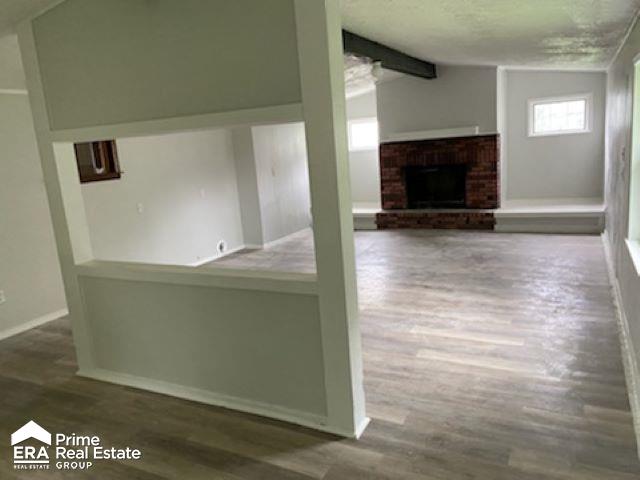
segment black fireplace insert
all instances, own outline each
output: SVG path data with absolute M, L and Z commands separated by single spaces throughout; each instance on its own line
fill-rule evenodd
M 410 166 L 405 168 L 408 208 L 414 209 L 429 208 L 464 208 L 466 197 L 466 165 L 438 165 L 436 166 Z

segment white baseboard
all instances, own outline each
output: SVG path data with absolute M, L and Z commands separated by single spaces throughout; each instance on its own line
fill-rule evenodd
M 624 369 L 627 388 L 631 409 L 636 440 L 638 455 L 640 458 L 640 378 L 637 366 L 635 350 L 634 346 L 631 340 L 627 316 L 624 310 L 619 283 L 616 274 L 613 259 L 613 251 L 606 230 L 602 235 L 602 239 L 610 282 L 614 299 L 614 303 L 617 314 Z
M 198 267 L 235 253 L 244 249 L 263 249 L 272 247 L 285 242 L 309 228 L 305 228 L 273 241 L 261 245 L 253 244 L 244 244 L 220 254 L 211 256 L 189 264 L 187 265 L 193 267 Z
M 370 417 L 364 417 L 357 427 L 355 433 L 352 437 L 356 439 L 356 440 L 360 438 L 371 421 Z
M 265 243 L 262 247 L 263 248 L 270 248 L 286 242 L 290 240 L 294 237 L 300 234 L 305 231 L 310 229 L 310 227 L 307 227 L 302 229 L 270 242 Z
M 199 267 L 206 264 L 216 260 L 230 255 L 247 248 L 247 245 L 241 245 L 237 247 L 227 251 L 222 254 L 218 254 L 198 260 L 198 261 L 188 264 L 188 266 L 195 267 Z
M 323 416 L 233 396 L 157 380 L 97 368 L 95 369 L 81 369 L 76 373 L 80 376 L 110 383 L 127 386 L 196 402 L 248 413 L 269 418 L 275 419 L 348 438 L 358 438 L 367 426 L 369 419 L 359 425 L 356 431 L 345 431 L 335 426 L 327 425 L 327 418 Z
M 26 322 L 20 325 L 1 331 L 0 332 L 0 341 L 13 336 L 14 336 L 52 321 L 68 315 L 68 309 L 63 309 Z
M 245 248 L 257 250 L 269 248 L 276 246 L 290 240 L 297 235 L 301 234 L 300 233 L 309 229 L 308 227 L 302 229 L 270 242 L 262 244 L 245 244 Z

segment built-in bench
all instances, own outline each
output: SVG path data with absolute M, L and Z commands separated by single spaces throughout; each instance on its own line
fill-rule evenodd
M 473 211 L 461 209 L 457 210 L 451 209 L 438 211 L 444 221 L 442 225 L 415 227 L 416 228 L 459 228 L 454 225 L 447 224 L 445 214 L 463 216 L 473 213 L 480 214 L 491 212 L 495 225 L 492 229 L 498 232 L 528 233 L 587 234 L 601 233 L 604 229 L 605 213 L 605 208 L 602 200 L 593 198 L 578 198 L 574 199 L 533 199 L 507 200 L 501 208 L 490 210 L 477 210 Z M 403 222 L 411 223 L 411 219 L 405 220 L 403 216 L 411 216 L 412 212 L 423 216 L 429 212 L 425 210 L 407 210 L 387 211 L 383 217 L 387 220 L 385 225 L 378 225 L 377 218 L 383 211 L 380 206 L 359 204 L 353 207 L 354 230 L 371 230 L 395 228 L 409 228 Z M 394 218 L 389 219 L 390 214 Z

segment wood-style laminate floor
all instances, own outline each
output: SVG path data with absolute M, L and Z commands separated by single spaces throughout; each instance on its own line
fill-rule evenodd
M 0 478 L 182 479 L 315 479 L 338 480 L 378 479 L 485 480 L 582 479 L 599 480 L 640 479 L 640 470 L 624 378 L 615 316 L 601 242 L 598 237 L 522 235 L 466 232 L 363 232 L 356 235 L 367 407 L 373 421 L 360 441 L 345 440 L 271 420 L 73 376 L 76 366 L 68 322 L 60 320 L 0 343 Z M 18 475 L 12 470 L 8 435 L 31 417 L 52 430 L 101 435 L 105 444 L 128 445 L 142 449 L 143 461 L 123 463 L 102 462 L 88 472 L 58 473 L 53 471 Z M 312 239 L 307 232 L 272 249 L 229 256 L 217 264 L 306 271 L 313 270 Z

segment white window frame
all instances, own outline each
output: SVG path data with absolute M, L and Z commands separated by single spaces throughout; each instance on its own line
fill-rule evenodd
M 379 132 L 379 126 L 377 117 L 367 117 L 365 118 L 350 119 L 347 121 L 348 137 L 348 148 L 350 152 L 378 151 L 380 141 Z M 378 144 L 374 147 L 354 147 L 352 143 L 352 133 L 351 129 L 352 125 L 370 123 L 375 122 L 378 127 Z
M 528 100 L 528 137 L 540 137 L 566 135 L 572 135 L 589 133 L 592 131 L 593 93 L 580 94 L 532 99 Z M 577 101 L 584 100 L 586 104 L 585 109 L 585 128 L 574 130 L 562 130 L 546 132 L 535 132 L 535 120 L 534 116 L 535 112 L 535 106 L 540 104 L 561 103 L 573 101 Z

